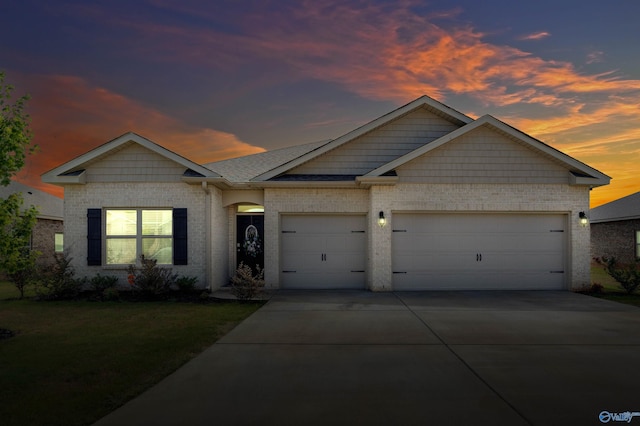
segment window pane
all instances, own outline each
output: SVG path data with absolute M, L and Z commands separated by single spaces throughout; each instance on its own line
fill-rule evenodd
M 159 235 L 172 236 L 172 210 L 142 210 L 142 235 Z
M 136 238 L 112 238 L 110 239 L 106 239 L 106 264 L 132 264 L 136 263 Z
M 156 259 L 158 264 L 172 264 L 172 238 L 143 238 L 142 242 L 143 248 L 143 253 L 145 258 Z
M 63 239 L 64 235 L 61 233 L 55 233 L 55 237 L 54 235 L 55 241 L 55 252 L 63 252 L 63 251 L 64 243 L 63 245 L 64 240 Z
M 136 210 L 106 210 L 106 235 L 110 236 L 117 235 L 136 235 L 137 229 L 136 231 L 137 215 Z

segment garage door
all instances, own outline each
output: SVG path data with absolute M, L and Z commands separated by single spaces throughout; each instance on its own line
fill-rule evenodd
M 281 223 L 281 288 L 328 289 L 361 289 L 365 287 L 366 242 L 366 218 L 362 216 L 307 215 L 283 215 Z
M 393 214 L 392 251 L 393 284 L 395 290 L 492 289 L 565 289 L 565 275 L 567 236 L 565 215 L 520 214 Z

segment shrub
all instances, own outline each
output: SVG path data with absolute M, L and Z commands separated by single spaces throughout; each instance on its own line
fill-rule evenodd
M 180 276 L 175 282 L 177 286 L 179 291 L 187 293 L 188 292 L 192 292 L 195 288 L 198 281 L 198 277 Z
M 264 277 L 264 270 L 258 266 L 256 267 L 257 273 L 255 276 L 251 267 L 241 262 L 234 275 L 231 279 L 232 288 L 232 292 L 239 300 L 251 300 L 262 292 L 265 284 L 263 277 Z
M 37 294 L 40 298 L 48 300 L 71 299 L 77 297 L 81 290 L 84 283 L 84 279 L 75 279 L 75 271 L 71 263 L 72 259 L 66 252 L 55 256 L 55 263 L 46 269 L 43 273 L 43 277 L 36 289 Z
M 605 271 L 613 278 L 617 281 L 620 286 L 629 294 L 633 293 L 640 285 L 640 262 L 636 261 L 634 264 L 626 265 L 618 264 L 617 260 L 613 257 L 608 258 L 604 257 L 601 259 L 597 257 L 596 262 L 604 266 Z
M 29 264 L 26 264 L 20 269 L 15 270 L 8 274 L 8 278 L 15 286 L 18 290 L 20 294 L 20 299 L 24 299 L 25 288 L 31 284 L 35 283 L 37 269 L 34 262 Z
M 598 283 L 593 283 L 589 289 L 589 292 L 592 293 L 597 294 L 601 294 L 603 291 L 603 285 Z
M 111 301 L 119 300 L 119 291 L 114 287 L 108 287 L 103 290 L 101 294 L 101 298 L 102 300 Z
M 115 287 L 118 281 L 118 277 L 114 276 L 103 276 L 98 273 L 93 277 L 89 280 L 90 288 L 97 293 L 101 294 L 105 292 L 105 290 Z
M 141 255 L 141 266 L 129 265 L 128 270 L 128 280 L 133 289 L 142 293 L 148 296 L 157 296 L 162 295 L 170 291 L 172 286 L 176 282 L 177 274 L 172 274 L 172 269 L 159 267 L 158 268 L 156 259 L 148 259 Z

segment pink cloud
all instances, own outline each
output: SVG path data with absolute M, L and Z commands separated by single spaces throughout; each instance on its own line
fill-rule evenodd
M 531 34 L 524 35 L 518 38 L 520 40 L 539 40 L 550 36 L 552 35 L 548 32 L 544 31 L 540 31 L 540 32 L 531 33 Z

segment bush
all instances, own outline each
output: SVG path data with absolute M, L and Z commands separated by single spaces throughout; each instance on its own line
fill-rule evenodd
M 20 299 L 24 298 L 25 289 L 31 284 L 35 283 L 37 269 L 34 263 L 25 265 L 20 269 L 16 270 L 13 272 L 8 274 L 8 278 L 15 286 L 18 290 L 20 294 Z
M 255 276 L 251 267 L 241 262 L 234 275 L 231 279 L 232 288 L 232 292 L 239 300 L 250 300 L 259 295 L 263 290 L 265 283 L 263 278 L 264 276 L 264 270 L 257 266 L 257 273 Z
M 138 291 L 147 296 L 160 296 L 170 291 L 176 280 L 178 275 L 172 273 L 172 269 L 159 267 L 158 268 L 156 259 L 147 259 L 141 254 L 141 268 L 134 265 L 129 265 L 128 270 L 128 280 L 133 290 Z
M 105 289 L 100 293 L 101 295 L 101 299 L 107 301 L 114 301 L 119 300 L 119 291 L 114 287 L 110 287 Z
M 90 288 L 97 293 L 101 294 L 105 292 L 105 290 L 115 287 L 118 281 L 118 277 L 114 276 L 103 276 L 98 273 L 93 277 L 89 280 Z
M 192 292 L 195 288 L 198 281 L 198 277 L 181 276 L 175 280 L 179 291 L 187 293 L 188 292 Z
M 43 272 L 43 277 L 36 289 L 38 296 L 42 299 L 50 300 L 71 299 L 77 297 L 81 290 L 85 280 L 75 278 L 75 271 L 71 264 L 72 258 L 68 257 L 68 253 L 64 253 L 55 256 L 55 263 Z
M 603 293 L 603 289 L 604 289 L 603 285 L 602 285 L 598 283 L 593 283 L 589 289 L 589 292 L 595 294 L 599 294 Z
M 640 262 L 636 261 L 634 264 L 626 265 L 618 264 L 617 260 L 613 257 L 610 258 L 604 257 L 602 259 L 596 258 L 596 262 L 604 266 L 605 271 L 613 278 L 617 281 L 620 286 L 629 294 L 633 293 L 640 285 Z

